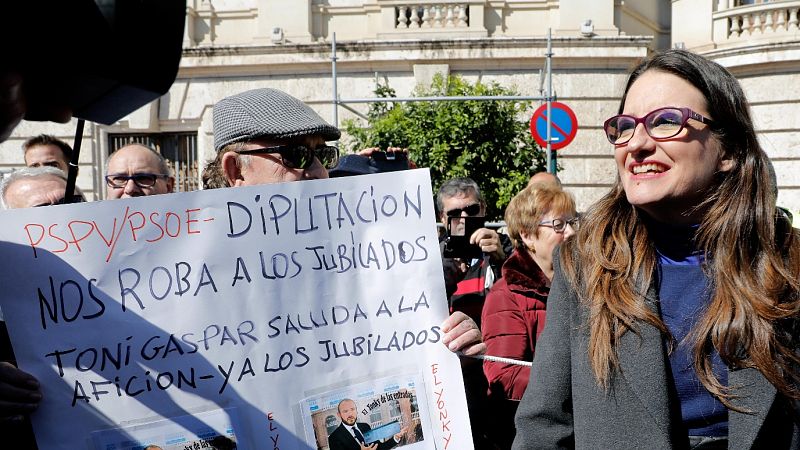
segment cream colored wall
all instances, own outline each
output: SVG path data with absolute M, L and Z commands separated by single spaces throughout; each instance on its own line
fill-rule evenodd
M 701 49 L 708 48 L 712 41 L 712 27 L 710 26 L 713 22 L 712 17 L 713 7 L 717 0 L 674 0 L 672 3 L 672 43 L 682 42 L 687 49 Z
M 795 211 L 800 211 L 800 117 L 797 113 L 800 108 L 800 95 L 790 86 L 800 86 L 800 73 L 789 74 L 784 73 L 759 75 L 739 78 L 749 100 L 760 144 L 773 161 L 779 186 L 779 204 Z
M 652 0 L 629 5 L 627 1 L 615 6 L 615 0 L 581 0 L 559 1 L 531 0 L 463 0 L 456 2 L 443 2 L 431 0 L 354 0 L 332 1 L 310 0 L 193 0 L 188 7 L 192 17 L 189 39 L 200 45 L 247 45 L 257 42 L 270 43 L 270 32 L 275 26 L 283 29 L 287 43 L 304 43 L 330 40 L 334 30 L 340 40 L 400 39 L 475 37 L 543 37 L 550 27 L 557 36 L 580 36 L 580 26 L 587 18 L 592 20 L 595 34 L 599 36 L 638 35 L 655 35 L 657 42 L 664 39 L 666 14 L 661 1 Z M 430 5 L 465 5 L 469 7 L 470 24 L 468 28 L 450 29 L 445 27 L 406 29 L 395 29 L 395 7 L 403 5 L 415 6 Z
M 580 35 L 580 26 L 587 19 L 591 20 L 596 34 L 602 36 L 614 36 L 619 34 L 619 30 L 614 23 L 614 0 L 595 0 L 590 2 L 584 1 L 563 1 L 558 3 L 558 16 L 556 29 L 559 35 Z
M 671 23 L 670 4 L 664 0 L 654 2 L 623 2 L 615 9 L 615 24 L 623 34 L 634 35 L 646 35 L 653 36 L 652 49 L 666 48 L 670 46 Z

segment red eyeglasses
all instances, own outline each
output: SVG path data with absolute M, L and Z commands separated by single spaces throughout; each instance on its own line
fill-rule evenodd
M 637 117 L 623 114 L 614 116 L 604 122 L 604 130 L 609 141 L 615 145 L 624 145 L 633 137 L 635 130 L 639 123 L 644 123 L 646 133 L 655 140 L 662 140 L 671 138 L 679 134 L 685 127 L 688 120 L 693 119 L 712 126 L 713 121 L 688 108 L 670 107 L 665 107 L 654 110 L 642 117 Z

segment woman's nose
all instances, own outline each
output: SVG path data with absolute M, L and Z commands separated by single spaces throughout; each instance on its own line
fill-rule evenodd
M 644 150 L 649 151 L 654 148 L 655 141 L 650 137 L 645 128 L 644 124 L 641 123 L 636 125 L 630 140 L 624 145 L 626 151 L 633 153 Z

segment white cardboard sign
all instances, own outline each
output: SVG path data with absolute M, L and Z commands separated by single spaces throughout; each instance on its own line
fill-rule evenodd
M 350 398 L 358 411 L 358 421 L 376 429 L 368 434 L 384 439 L 399 427 L 408 430 L 398 445 L 411 449 L 472 449 L 459 360 L 442 345 L 440 325 L 447 311 L 428 171 L 415 170 L 385 174 L 208 191 L 2 212 L 0 238 L 1 305 L 20 367 L 39 378 L 45 400 L 32 416 L 39 449 L 140 449 L 154 443 L 167 450 L 205 448 L 274 449 L 333 449 L 328 437 L 339 425 L 338 404 Z

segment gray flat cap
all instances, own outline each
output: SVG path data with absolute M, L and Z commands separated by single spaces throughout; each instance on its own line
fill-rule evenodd
M 217 151 L 229 144 L 259 138 L 271 138 L 280 139 L 314 135 L 318 135 L 329 141 L 339 139 L 341 133 L 337 128 L 327 123 L 305 103 L 281 91 L 268 88 L 247 91 L 225 98 L 216 103 L 213 109 L 214 146 Z

